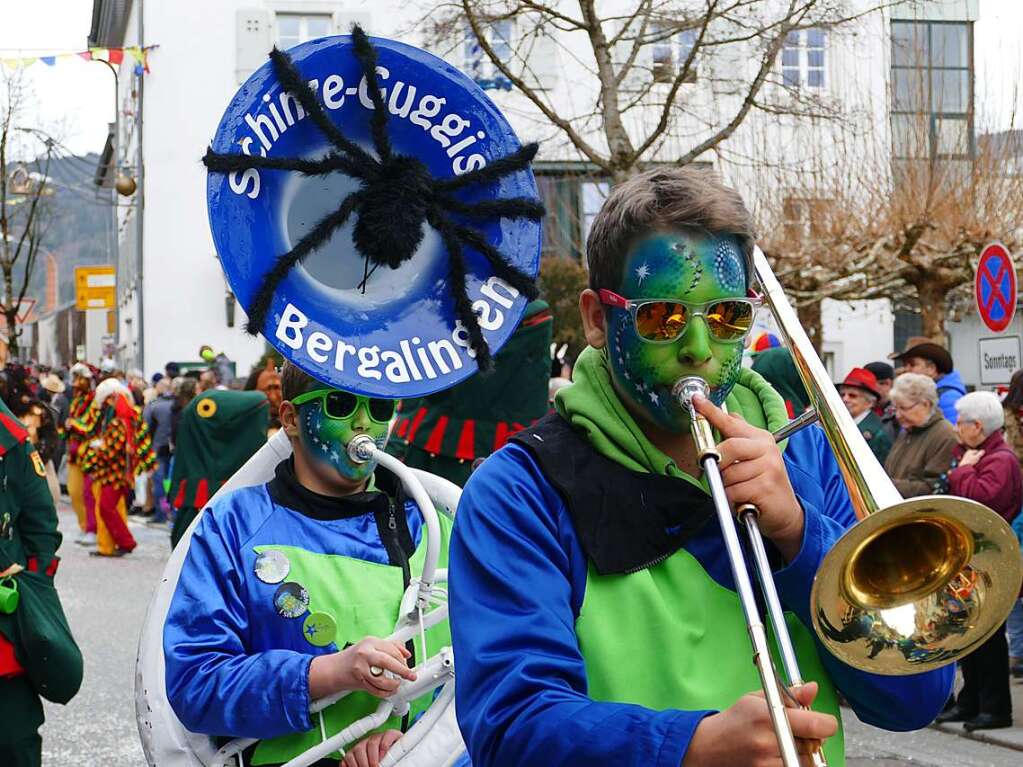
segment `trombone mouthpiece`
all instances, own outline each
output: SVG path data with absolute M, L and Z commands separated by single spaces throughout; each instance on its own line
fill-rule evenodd
M 353 462 L 361 464 L 366 463 L 373 459 L 376 448 L 374 440 L 370 436 L 363 434 L 354 437 L 347 447 L 347 452 L 349 457 Z
M 710 390 L 708 384 L 702 378 L 695 376 L 688 376 L 678 380 L 672 388 L 672 395 L 686 411 L 693 411 L 693 397 L 698 394 L 709 398 L 709 394 Z

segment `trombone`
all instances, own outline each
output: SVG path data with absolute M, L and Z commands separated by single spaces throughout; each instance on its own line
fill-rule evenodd
M 998 630 L 1010 612 L 1023 581 L 1023 559 L 1014 533 L 1004 519 L 982 504 L 956 496 L 932 495 L 903 499 L 867 445 L 840 398 L 762 251 L 754 246 L 752 270 L 788 346 L 817 418 L 833 451 L 858 521 L 834 545 L 820 565 L 811 592 L 810 610 L 816 634 L 825 647 L 842 662 L 861 670 L 884 675 L 917 674 L 952 663 L 974 650 Z M 692 395 L 706 392 L 706 383 L 696 377 L 677 381 L 672 393 L 690 415 L 693 434 L 721 526 L 754 649 L 754 655 L 786 767 L 800 764 L 753 594 L 752 586 L 720 475 L 714 439 L 708 423 L 692 407 Z M 749 537 L 751 551 L 789 684 L 797 686 L 802 683 L 756 521 L 756 508 L 746 504 L 735 511 Z M 818 753 L 813 763 L 824 765 Z

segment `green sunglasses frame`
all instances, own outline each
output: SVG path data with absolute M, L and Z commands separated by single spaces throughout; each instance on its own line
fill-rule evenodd
M 361 405 L 365 405 L 367 414 L 372 421 L 379 424 L 388 424 L 393 417 L 396 407 L 396 401 L 382 398 L 372 398 L 337 389 L 316 389 L 302 394 L 292 399 L 291 403 L 296 407 L 319 399 L 323 406 L 324 415 L 335 420 L 342 420 L 355 414 Z M 327 412 L 325 401 L 329 394 L 340 391 L 356 398 L 356 405 L 352 412 L 345 416 L 334 416 Z M 386 420 L 381 420 L 375 417 L 369 405 L 370 399 L 376 399 L 382 401 L 388 401 L 392 403 L 391 414 Z

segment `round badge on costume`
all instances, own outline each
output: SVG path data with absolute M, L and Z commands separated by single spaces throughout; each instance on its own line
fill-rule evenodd
M 269 550 L 259 553 L 255 561 L 254 570 L 258 579 L 264 583 L 273 585 L 282 582 L 290 571 L 290 562 L 288 558 L 283 552 L 275 550 Z
M 384 133 L 373 128 L 375 88 L 367 79 L 366 37 L 358 29 L 351 35 L 328 37 L 301 44 L 263 64 L 241 87 L 223 116 L 206 158 L 208 211 L 215 244 L 230 287 L 266 339 L 292 363 L 328 385 L 376 397 L 412 398 L 448 388 L 476 372 L 480 337 L 494 354 L 514 331 L 526 308 L 529 287 L 539 268 L 542 208 L 528 163 L 536 149 L 522 147 L 504 116 L 470 78 L 430 53 L 389 39 L 367 38 L 374 52 Z M 388 210 L 403 215 L 411 207 L 423 226 L 390 232 Z M 367 243 L 395 241 L 399 255 L 367 255 Z M 495 160 L 529 154 L 522 162 L 494 164 Z
M 301 616 L 307 611 L 310 599 L 307 590 L 299 584 L 294 582 L 285 582 L 276 591 L 273 598 L 275 609 L 281 617 L 290 618 L 296 618 Z
M 308 615 L 303 623 L 303 634 L 308 642 L 314 646 L 325 647 L 331 644 L 335 639 L 337 632 L 336 622 L 332 616 L 324 612 L 313 612 Z
M 209 418 L 216 414 L 217 408 L 216 402 L 209 397 L 200 399 L 196 406 L 196 411 L 199 416 L 205 418 Z

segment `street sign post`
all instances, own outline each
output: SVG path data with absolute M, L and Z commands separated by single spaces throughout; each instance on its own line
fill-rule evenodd
M 75 267 L 75 293 L 76 309 L 83 311 L 95 309 L 113 309 L 116 302 L 116 278 L 114 266 L 105 265 L 101 266 Z
M 980 364 L 980 384 L 985 385 L 1009 384 L 1012 373 L 1021 367 L 1021 354 L 1020 339 L 1018 335 L 979 339 L 978 345 Z
M 1017 297 L 1017 282 L 1014 263 L 1011 255 L 1005 246 L 997 241 L 986 246 L 982 251 L 975 276 L 975 300 L 979 316 L 987 328 L 993 332 L 1002 333 L 1011 323 L 1015 312 Z

